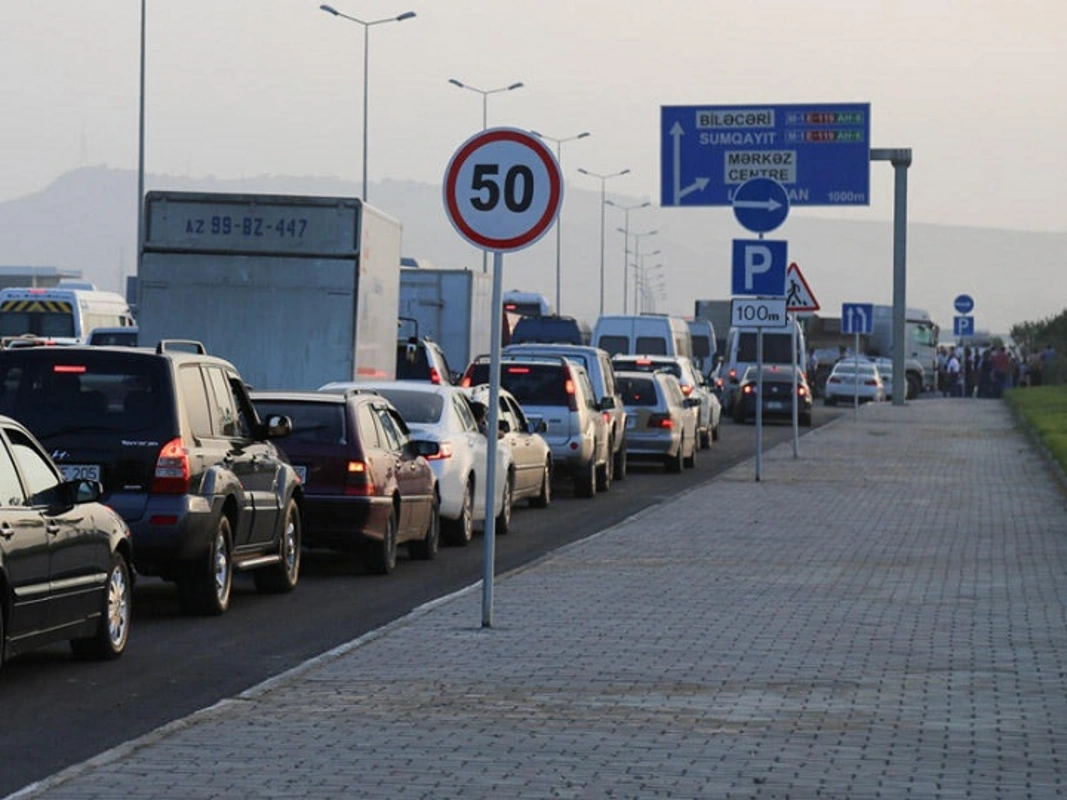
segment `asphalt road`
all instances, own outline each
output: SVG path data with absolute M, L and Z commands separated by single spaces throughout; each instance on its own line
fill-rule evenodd
M 482 577 L 483 540 L 480 534 L 468 548 L 443 548 L 432 562 L 401 560 L 392 576 L 367 575 L 354 558 L 322 553 L 306 554 L 298 589 L 288 596 L 257 595 L 248 576 L 237 576 L 230 610 L 220 618 L 194 618 L 181 615 L 173 586 L 154 580 L 140 580 L 134 596 L 134 620 L 128 650 L 119 661 L 104 663 L 74 661 L 65 645 L 15 658 L 0 670 L 0 705 L 5 715 L 0 731 L 0 796 L 243 690 L 401 616 L 425 602 L 470 585 Z M 724 417 L 721 438 L 710 450 L 699 451 L 697 467 L 672 476 L 659 467 L 633 466 L 627 479 L 591 500 L 575 499 L 566 480 L 558 482 L 551 507 L 544 510 L 517 507 L 511 532 L 496 542 L 496 575 L 500 575 L 565 544 L 579 540 L 710 479 L 722 471 L 755 455 L 755 434 L 753 425 L 737 426 Z M 764 426 L 764 448 L 791 439 L 792 427 L 779 423 Z M 815 427 L 848 411 L 818 406 L 814 414 Z

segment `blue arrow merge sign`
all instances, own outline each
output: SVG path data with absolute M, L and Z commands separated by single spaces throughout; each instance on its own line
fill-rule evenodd
M 752 178 L 769 178 L 785 186 L 791 205 L 832 206 L 870 204 L 870 103 L 794 105 L 661 106 L 661 206 L 727 206 L 733 204 L 733 196 L 740 186 Z
M 873 304 L 867 303 L 842 303 L 841 332 L 845 334 L 870 334 L 873 330 Z

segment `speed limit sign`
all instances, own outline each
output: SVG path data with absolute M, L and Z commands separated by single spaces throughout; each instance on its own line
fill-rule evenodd
M 479 248 L 497 252 L 510 252 L 528 247 L 546 233 L 557 216 L 562 200 L 563 183 L 558 163 L 549 149 L 535 136 L 515 128 L 499 127 L 485 130 L 468 139 L 453 155 L 446 170 L 443 187 L 443 199 L 451 223 L 462 237 Z

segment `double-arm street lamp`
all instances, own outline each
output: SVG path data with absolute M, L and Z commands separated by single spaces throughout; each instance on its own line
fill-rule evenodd
M 651 206 L 651 201 L 646 201 L 642 203 L 625 206 L 606 199 L 605 203 L 623 211 L 624 215 L 624 228 L 617 229 L 624 234 L 624 264 L 623 275 L 624 279 L 623 290 L 623 314 L 628 313 L 628 285 L 629 263 L 629 215 L 630 211 Z
M 482 95 L 482 111 L 483 131 L 487 129 L 487 104 L 489 95 L 516 90 L 524 86 L 523 82 L 516 82 L 506 86 L 486 90 L 478 88 L 460 81 L 454 78 L 449 78 L 448 82 L 453 85 Z M 482 271 L 487 273 L 487 255 L 488 251 L 482 250 Z
M 363 26 L 364 35 L 363 103 L 363 143 L 362 166 L 362 194 L 361 198 L 365 203 L 367 199 L 368 108 L 369 39 L 369 31 L 372 26 L 393 22 L 399 22 L 416 17 L 415 12 L 407 11 L 397 16 L 366 21 L 338 11 L 330 5 L 322 4 L 320 9 L 334 16 L 348 20 Z
M 561 301 L 561 231 L 562 215 L 561 211 L 555 223 L 556 227 L 556 277 L 555 314 L 562 314 Z M 585 138 L 592 135 L 587 131 L 569 137 L 557 138 L 549 136 L 537 131 L 530 132 L 542 139 L 555 143 L 557 160 L 562 175 L 562 163 L 561 148 L 563 143 Z
M 605 207 L 606 203 L 605 186 L 607 180 L 616 177 L 622 176 L 631 172 L 629 168 L 609 174 L 600 174 L 589 171 L 583 168 L 578 168 L 579 173 L 599 179 L 601 190 L 600 217 L 600 274 L 599 315 L 604 316 L 604 301 L 605 279 L 604 265 L 605 243 Z

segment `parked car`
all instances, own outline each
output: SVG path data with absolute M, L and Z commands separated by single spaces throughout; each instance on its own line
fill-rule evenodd
M 396 380 L 421 380 L 436 384 L 453 384 L 455 376 L 449 366 L 443 350 L 438 343 L 431 339 L 414 337 L 397 342 Z
M 551 451 L 546 441 L 540 434 L 545 428 L 544 421 L 535 426 L 530 423 L 516 398 L 507 389 L 499 388 L 499 426 L 501 439 L 510 447 L 512 458 L 512 492 L 513 500 L 529 499 L 530 505 L 539 508 L 546 508 L 551 501 L 552 459 Z M 474 403 L 484 406 L 487 414 L 490 400 L 488 384 L 471 388 L 471 396 Z
M 42 446 L 24 426 L 9 417 L 0 417 L 0 564 L 0 661 L 57 641 L 69 641 L 76 655 L 104 659 L 115 659 L 125 651 L 132 619 L 131 534 L 123 518 L 99 501 L 100 484 L 90 480 L 66 481 Z
M 627 472 L 627 451 L 625 446 L 626 428 L 626 415 L 624 405 L 615 385 L 614 372 L 610 355 L 603 349 L 586 345 L 528 343 L 507 345 L 502 351 L 504 355 L 540 355 L 564 357 L 577 362 L 585 368 L 602 412 L 608 425 L 613 458 L 611 480 L 624 480 Z
M 651 371 L 666 370 L 677 378 L 683 394 L 687 397 L 693 397 L 699 400 L 697 424 L 699 447 L 706 449 L 711 446 L 711 441 L 719 439 L 722 408 L 718 394 L 711 389 L 688 357 L 682 356 L 617 355 L 612 358 L 613 367 L 620 371 Z
M 762 402 L 762 416 L 764 420 L 776 418 L 792 420 L 794 381 L 796 382 L 796 401 L 798 405 L 798 421 L 800 425 L 810 426 L 812 421 L 812 402 L 810 389 L 804 373 L 790 366 L 770 365 L 762 368 L 762 398 L 759 392 L 759 367 L 749 366 L 740 380 L 737 399 L 734 404 L 732 413 L 734 422 L 743 423 L 750 419 L 755 420 L 758 402 Z
M 209 355 L 199 342 L 160 341 L 155 349 L 123 347 L 34 347 L 0 351 L 0 412 L 21 420 L 51 452 L 61 472 L 69 479 L 99 480 L 103 485 L 102 500 L 124 517 L 132 532 L 134 568 L 141 574 L 159 576 L 177 584 L 181 605 L 187 613 L 221 614 L 229 607 L 234 570 L 250 570 L 260 592 L 289 592 L 297 585 L 300 565 L 303 492 L 297 474 L 272 441 L 288 435 L 291 421 L 281 415 L 259 420 L 238 370 L 228 361 Z
M 487 438 L 479 428 L 468 394 L 460 387 L 416 381 L 371 381 L 367 382 L 334 382 L 320 387 L 320 391 L 336 391 L 356 388 L 374 390 L 389 400 L 400 413 L 415 439 L 420 440 L 420 452 L 429 462 L 437 478 L 443 532 L 446 543 L 464 547 L 472 541 L 475 525 L 484 522 L 486 515 L 485 490 L 487 479 Z M 511 468 L 511 452 L 506 443 L 497 441 L 495 493 L 493 507 L 494 529 L 497 534 L 507 534 L 510 528 L 512 505 L 512 487 L 508 479 Z
M 824 389 L 824 401 L 826 405 L 834 405 L 840 400 L 851 404 L 857 402 L 884 401 L 886 396 L 884 384 L 878 368 L 875 363 L 865 359 L 848 358 L 837 362 L 828 377 Z
M 697 399 L 685 397 L 675 376 L 665 371 L 643 372 L 619 371 L 616 377 L 627 408 L 628 449 L 630 458 L 636 461 L 644 460 L 661 461 L 669 472 L 681 472 L 683 467 L 695 467 L 698 447 L 696 420 Z
M 290 417 L 293 427 L 282 448 L 300 476 L 304 491 L 305 547 L 321 547 L 360 553 L 369 572 L 388 575 L 396 566 L 398 545 L 406 544 L 411 558 L 427 560 L 436 556 L 439 539 L 439 505 L 437 479 L 397 409 L 385 397 L 370 391 L 351 390 L 343 392 L 251 392 L 251 397 L 261 418 L 273 415 Z
M 587 324 L 571 316 L 553 315 L 542 315 L 538 316 L 522 316 L 511 330 L 509 344 L 534 343 L 554 343 L 580 345 L 588 345 L 591 338 L 591 329 Z
M 542 435 L 550 446 L 556 474 L 565 474 L 573 479 L 576 493 L 579 497 L 591 498 L 599 491 L 609 490 L 613 475 L 613 459 L 610 449 L 609 428 L 586 371 L 577 361 L 558 356 L 520 355 L 510 354 L 501 358 L 500 385 L 518 399 L 532 424 L 544 423 L 545 429 Z M 469 365 L 463 380 L 464 386 L 489 383 L 489 360 L 479 358 Z

